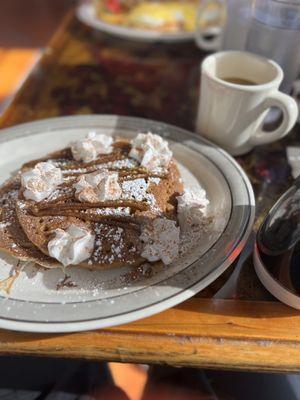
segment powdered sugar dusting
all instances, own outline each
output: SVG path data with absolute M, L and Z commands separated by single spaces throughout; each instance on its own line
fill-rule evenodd
M 93 210 L 89 210 L 89 212 L 93 212 L 98 215 L 109 216 L 114 216 L 112 215 L 119 216 L 129 216 L 131 212 L 131 209 L 128 207 L 118 207 L 116 208 L 98 208 Z
M 0 223 L 0 229 L 4 229 L 12 224 L 10 223 L 12 222 L 6 221 L 8 222 L 4 222 Z
M 73 191 L 72 187 L 60 187 L 54 191 L 48 198 L 49 201 L 52 201 L 57 199 L 62 196 L 67 195 L 69 195 L 73 193 Z
M 151 177 L 148 179 L 149 183 L 151 183 L 157 185 L 159 184 L 161 179 L 157 177 Z
M 142 178 L 141 178 L 129 181 L 124 181 L 122 184 L 122 198 L 125 199 L 130 199 L 138 201 L 144 201 L 151 206 L 151 210 L 158 212 L 160 211 L 156 203 L 156 202 L 155 198 L 153 194 L 147 192 L 147 190 L 149 186 L 149 182 Z
M 84 174 L 91 171 L 107 169 L 110 170 L 110 169 L 114 169 L 118 170 L 126 168 L 127 169 L 132 169 L 136 167 L 137 167 L 138 163 L 134 160 L 129 158 L 125 158 L 123 159 L 109 162 L 101 164 L 97 164 L 90 167 L 77 168 L 62 170 L 63 175 L 70 174 Z M 66 161 L 64 164 L 60 163 L 56 164 L 60 166 L 64 165 L 67 166 L 67 165 Z
M 95 244 L 95 248 L 91 258 L 88 263 L 91 265 L 94 263 L 100 263 L 111 264 L 117 260 L 122 260 L 124 256 L 124 252 L 126 249 L 126 244 L 124 240 L 124 229 L 120 227 L 108 227 L 103 224 L 98 224 L 95 229 L 96 237 Z M 105 237 L 105 242 L 109 241 L 110 246 L 108 253 L 103 246 L 102 238 Z
M 112 168 L 119 169 L 126 168 L 130 169 L 134 168 L 139 164 L 134 160 L 129 158 L 125 158 L 125 159 L 118 160 L 110 162 L 101 165 L 105 168 Z

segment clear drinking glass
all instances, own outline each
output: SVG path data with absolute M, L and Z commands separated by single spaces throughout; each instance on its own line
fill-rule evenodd
M 300 0 L 255 0 L 246 46 L 246 50 L 266 57 L 274 60 L 282 67 L 285 76 L 282 84 L 280 90 L 286 93 L 290 93 L 294 81 L 297 77 L 300 63 Z

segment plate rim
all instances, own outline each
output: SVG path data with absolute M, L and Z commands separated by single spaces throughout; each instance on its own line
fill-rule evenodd
M 104 114 L 85 115 L 65 116 L 38 120 L 24 123 L 0 130 L 0 143 L 15 139 L 30 134 L 40 134 L 39 130 L 42 129 L 46 132 L 59 129 L 59 126 L 66 128 L 65 124 L 70 121 L 70 128 L 75 127 L 77 121 L 84 128 L 84 122 L 96 123 L 104 120 L 121 119 L 125 122 L 134 122 L 140 124 L 158 124 L 165 129 L 175 129 L 194 137 L 197 143 L 203 143 L 208 145 L 217 151 L 222 153 L 238 172 L 242 176 L 244 184 L 249 196 L 249 214 L 244 229 L 237 244 L 239 248 L 231 259 L 227 256 L 225 261 L 220 265 L 216 267 L 195 284 L 168 298 L 139 310 L 122 313 L 120 318 L 116 316 L 102 318 L 101 320 L 96 318 L 89 321 L 65 322 L 37 322 L 13 321 L 6 318 L 0 318 L 0 327 L 2 328 L 30 332 L 71 332 L 98 329 L 127 323 L 141 318 L 145 318 L 174 306 L 189 298 L 208 285 L 224 272 L 239 254 L 245 244 L 248 237 L 251 232 L 255 213 L 255 200 L 252 186 L 247 176 L 244 171 L 236 161 L 226 152 L 210 142 L 206 139 L 195 134 L 180 127 L 162 122 L 141 118 Z M 35 128 L 36 132 L 30 132 L 31 127 Z M 45 125 L 51 126 L 45 131 Z

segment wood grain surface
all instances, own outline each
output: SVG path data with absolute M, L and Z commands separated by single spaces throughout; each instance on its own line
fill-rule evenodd
M 183 304 L 155 316 L 119 327 L 91 332 L 68 334 L 36 334 L 0 331 L 0 354 L 37 355 L 129 362 L 173 365 L 238 370 L 299 372 L 300 362 L 300 317 L 297 312 L 279 303 L 224 300 L 192 299 Z

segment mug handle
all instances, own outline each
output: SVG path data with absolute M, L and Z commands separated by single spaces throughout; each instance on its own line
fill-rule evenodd
M 297 120 L 298 116 L 298 109 L 296 101 L 292 97 L 287 95 L 283 93 L 274 91 L 263 101 L 259 109 L 259 114 L 263 113 L 272 107 L 277 107 L 282 110 L 283 114 L 283 119 L 279 127 L 272 131 L 265 132 L 262 128 L 262 124 L 250 139 L 251 145 L 258 145 L 267 144 L 282 138 L 288 134 L 295 124 Z
M 294 83 L 292 88 L 292 92 L 291 94 L 294 99 L 295 99 L 298 104 L 299 109 L 300 107 L 300 79 L 297 79 Z
M 208 51 L 213 51 L 221 49 L 221 38 L 225 20 L 224 13 L 224 4 L 223 0 L 202 0 L 197 12 L 196 21 L 195 39 L 196 43 L 200 48 Z M 217 20 L 220 26 L 214 26 L 206 28 L 201 27 L 201 19 L 208 20 Z M 218 7 L 214 10 L 208 10 L 213 4 Z M 206 39 L 205 36 L 206 35 L 214 36 L 210 39 Z

